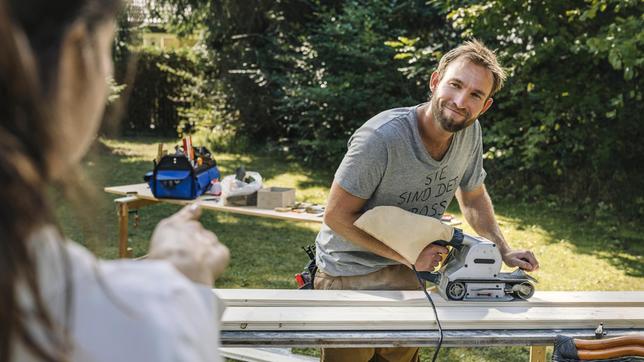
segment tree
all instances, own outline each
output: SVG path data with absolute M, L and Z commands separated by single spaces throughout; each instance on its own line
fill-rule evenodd
M 515 1 L 451 2 L 442 6 L 447 18 L 463 40 L 475 36 L 496 50 L 511 75 L 505 89 L 495 97 L 494 111 L 485 116 L 485 142 L 488 148 L 488 164 L 514 176 L 505 178 L 507 189 L 538 196 L 544 191 L 587 201 L 608 200 L 613 202 L 637 200 L 642 188 L 642 172 L 637 168 L 644 162 L 644 145 L 639 140 L 642 130 L 641 115 L 644 111 L 640 78 L 644 61 L 642 46 L 644 36 L 642 2 L 609 0 L 575 1 Z M 632 211 L 643 213 L 644 200 L 640 197 Z

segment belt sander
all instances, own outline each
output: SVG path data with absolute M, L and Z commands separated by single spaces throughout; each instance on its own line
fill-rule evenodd
M 410 264 L 415 264 L 418 256 L 425 247 L 432 243 L 451 247 L 439 270 L 434 272 L 419 271 L 421 278 L 436 284 L 440 295 L 447 300 L 482 301 L 507 301 L 529 299 L 534 293 L 536 280 L 521 269 L 510 272 L 501 272 L 502 258 L 496 244 L 484 238 L 465 234 L 459 229 L 443 224 L 435 218 L 418 215 L 393 206 L 379 206 L 366 212 L 353 224 L 376 238 L 403 256 Z

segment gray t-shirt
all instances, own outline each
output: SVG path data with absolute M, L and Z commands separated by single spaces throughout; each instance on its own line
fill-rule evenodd
M 456 133 L 447 152 L 441 161 L 434 160 L 427 151 L 421 140 L 415 106 L 384 111 L 369 120 L 353 134 L 348 143 L 348 149 L 335 175 L 335 181 L 350 194 L 366 200 L 363 212 L 378 206 L 397 206 L 411 212 L 440 219 L 450 203 L 458 187 L 467 192 L 483 184 L 486 174 L 483 168 L 481 127 L 478 120 L 471 126 Z M 367 274 L 398 262 L 377 255 L 342 238 L 324 223 L 316 239 L 316 262 L 324 272 L 333 276 L 350 276 Z

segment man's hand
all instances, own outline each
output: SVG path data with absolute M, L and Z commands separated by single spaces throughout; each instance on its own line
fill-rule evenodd
M 477 233 L 495 243 L 501 252 L 502 258 L 506 265 L 513 267 L 518 267 L 527 271 L 538 271 L 539 265 L 537 260 L 533 253 L 527 250 L 514 250 L 509 247 L 504 238 L 494 214 L 492 203 L 484 185 L 473 190 L 465 191 L 459 188 L 456 193 L 459 204 L 465 218 L 475 231 Z
M 150 244 L 149 259 L 165 259 L 172 263 L 177 269 L 194 282 L 212 286 L 216 278 L 222 274 L 229 261 L 229 251 L 227 247 L 220 243 L 216 235 L 212 232 L 204 228 L 198 220 L 201 214 L 199 204 L 192 204 L 185 207 L 175 214 L 161 221 L 154 230 Z
M 445 247 L 437 245 L 432 243 L 425 247 L 418 256 L 416 261 L 415 266 L 418 271 L 432 271 L 438 266 L 442 259 L 442 255 L 448 253 L 448 249 Z
M 511 267 L 518 267 L 527 271 L 535 271 L 539 269 L 539 264 L 536 258 L 532 252 L 527 250 L 516 250 L 510 249 L 501 255 L 505 264 Z

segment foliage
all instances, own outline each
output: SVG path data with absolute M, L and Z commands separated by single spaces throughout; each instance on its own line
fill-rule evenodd
M 425 94 L 425 79 L 407 77 L 398 72 L 393 50 L 384 43 L 411 29 L 427 34 L 433 32 L 432 39 L 439 35 L 444 23 L 435 9 L 424 5 L 424 1 L 270 1 L 222 1 L 218 2 L 167 0 L 176 10 L 190 8 L 189 14 L 201 14 L 194 18 L 186 17 L 186 10 L 177 11 L 178 22 L 184 30 L 198 18 L 207 25 L 207 39 L 216 78 L 226 95 L 225 101 L 227 121 L 253 143 L 272 142 L 310 160 L 323 160 L 330 167 L 338 162 L 344 152 L 347 138 L 358 126 L 383 109 L 417 103 Z
M 114 62 L 115 80 L 116 83 L 123 83 L 125 80 L 127 67 L 127 63 L 130 58 L 130 48 L 139 44 L 140 40 L 137 32 L 133 27 L 128 18 L 128 7 L 126 7 L 117 15 L 115 38 L 112 47 L 112 53 Z
M 385 109 L 414 104 L 424 97 L 424 83 L 422 78 L 408 78 L 398 71 L 394 51 L 385 44 L 388 40 L 401 34 L 408 20 L 409 8 L 401 7 L 394 1 L 371 1 L 367 7 L 362 1 L 344 1 L 341 6 L 320 6 L 315 15 L 316 20 L 301 37 L 298 45 L 285 61 L 290 63 L 289 71 L 275 79 L 281 86 L 284 96 L 277 101 L 276 107 L 279 125 L 288 144 L 296 153 L 315 160 L 326 160 L 335 165 L 345 152 L 347 140 L 355 130 L 368 119 Z
M 640 116 L 643 112 L 641 75 L 643 71 L 644 59 L 642 52 L 644 33 L 641 1 L 594 0 L 593 1 L 531 1 L 439 2 L 452 25 L 462 39 L 477 37 L 496 50 L 501 59 L 509 68 L 510 78 L 504 90 L 496 96 L 494 110 L 483 117 L 488 166 L 513 177 L 504 177 L 496 183 L 504 192 L 537 198 L 554 193 L 588 207 L 579 214 L 593 216 L 602 209 L 613 211 L 619 202 L 637 200 L 632 196 L 641 194 L 643 173 L 636 165 L 644 163 L 644 145 L 639 140 L 643 128 Z M 625 211 L 633 216 L 642 215 L 641 198 L 639 206 L 629 201 Z M 413 45 L 400 53 L 413 55 L 419 52 Z M 595 206 L 600 199 L 605 201 L 602 207 Z M 429 69 L 410 66 L 416 71 Z
M 122 93 L 126 87 L 126 85 L 124 84 L 117 84 L 114 79 L 114 78 L 110 76 L 107 80 L 108 85 L 109 89 L 109 93 L 107 101 L 108 105 L 113 103 L 118 100 Z
M 126 9 L 117 17 L 117 31 L 113 47 L 116 80 L 111 83 L 110 104 L 118 98 L 127 103 L 123 121 L 124 134 L 139 133 L 170 135 L 180 135 L 186 132 L 196 132 L 211 137 L 216 133 L 216 139 L 222 139 L 220 133 L 225 135 L 224 140 L 235 139 L 233 130 L 223 128 L 221 123 L 223 97 L 217 82 L 205 76 L 211 71 L 212 65 L 203 44 L 186 41 L 183 47 L 176 50 L 142 46 L 141 31 L 151 31 L 149 27 L 145 30 L 140 27 L 147 22 L 159 24 L 166 20 L 169 8 L 150 9 L 134 4 L 127 4 Z M 118 104 L 107 110 L 118 114 Z M 158 29 L 157 24 L 150 28 Z
M 126 134 L 131 132 L 167 135 L 176 135 L 183 117 L 188 119 L 192 113 L 184 110 L 197 105 L 202 98 L 199 90 L 202 83 L 197 63 L 197 54 L 186 49 L 172 50 L 164 50 L 148 47 L 150 48 L 138 48 L 131 54 L 136 63 L 134 79 L 127 94 L 127 106 L 122 123 L 123 130 Z
M 251 1 L 164 0 L 160 4 L 173 11 L 179 31 L 205 30 L 208 53 L 212 66 L 205 76 L 218 91 L 218 124 L 248 140 L 250 144 L 276 144 L 302 159 L 319 161 L 332 169 L 342 156 L 348 136 L 367 119 L 385 108 L 419 103 L 425 99 L 427 78 L 442 54 L 464 40 L 475 36 L 496 50 L 511 75 L 504 90 L 497 94 L 492 111 L 482 117 L 488 169 L 494 170 L 488 180 L 503 196 L 545 199 L 547 194 L 580 204 L 579 215 L 593 217 L 621 208 L 632 217 L 644 217 L 644 199 L 641 195 L 644 173 L 637 166 L 644 162 L 644 143 L 639 141 L 643 126 L 640 121 L 643 110 L 641 82 L 644 3 L 638 0 L 468 1 L 420 0 L 368 1 L 311 0 Z

